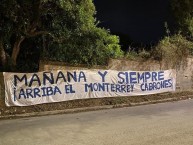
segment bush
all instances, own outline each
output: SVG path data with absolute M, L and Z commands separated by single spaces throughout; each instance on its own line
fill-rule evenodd
M 173 66 L 171 67 L 179 66 L 181 63 L 186 62 L 186 58 L 190 55 L 193 55 L 193 43 L 190 41 L 189 41 L 184 37 L 180 34 L 176 34 L 172 36 L 168 36 L 161 40 L 158 44 L 155 49 L 154 56 L 155 59 L 162 60 L 166 62 L 167 64 Z
M 150 58 L 151 58 L 151 52 L 147 51 L 143 48 L 138 51 L 140 52 L 136 52 L 133 48 L 133 50 L 130 49 L 125 55 L 126 60 L 127 59 L 134 60 L 146 60 Z

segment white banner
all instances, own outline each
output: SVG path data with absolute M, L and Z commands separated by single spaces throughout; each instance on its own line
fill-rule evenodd
M 128 96 L 145 95 L 166 92 L 175 91 L 176 85 L 176 74 L 175 70 L 157 71 L 126 71 L 104 70 L 78 70 L 64 71 L 59 70 L 57 71 L 48 72 L 28 73 L 10 73 L 4 72 L 5 92 L 5 102 L 7 106 L 26 106 L 45 103 L 59 102 L 63 101 L 79 99 L 94 98 L 112 97 L 121 96 Z

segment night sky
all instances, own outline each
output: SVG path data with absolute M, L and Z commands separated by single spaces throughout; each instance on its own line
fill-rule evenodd
M 96 17 L 100 22 L 99 26 L 104 27 L 111 30 L 110 31 L 114 34 L 120 35 L 121 43 L 123 46 L 124 44 L 123 49 L 126 49 L 130 44 L 145 45 L 155 44 L 157 42 L 165 35 L 166 31 L 164 25 L 165 21 L 166 22 L 171 26 L 172 22 L 172 18 L 170 10 L 169 1 L 170 0 L 94 0 L 95 5 L 97 13 Z

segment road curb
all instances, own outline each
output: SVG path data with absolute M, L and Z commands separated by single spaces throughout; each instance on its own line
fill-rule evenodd
M 0 116 L 0 119 L 9 119 L 20 118 L 31 117 L 44 116 L 51 115 L 64 114 L 68 114 L 82 112 L 93 111 L 100 110 L 111 109 L 118 108 L 129 107 L 145 105 L 152 104 L 162 103 L 167 102 L 178 101 L 182 100 L 193 99 L 193 95 L 190 95 L 186 96 L 182 96 L 179 98 L 177 97 L 164 99 L 149 101 L 135 103 L 123 104 L 112 105 L 98 106 L 91 107 L 77 108 L 72 109 L 58 110 L 50 111 L 36 112 L 30 113 L 18 114 L 10 115 Z

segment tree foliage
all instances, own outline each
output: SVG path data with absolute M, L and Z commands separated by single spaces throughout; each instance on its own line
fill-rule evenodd
M 75 27 L 66 34 L 65 33 L 65 38 L 64 43 L 56 43 L 54 42 L 49 44 L 48 51 L 47 50 L 45 54 L 44 52 L 46 58 L 73 63 L 85 63 L 93 65 L 96 64 L 104 64 L 106 63 L 108 58 L 111 57 L 118 57 L 122 55 L 122 51 L 120 50 L 120 46 L 118 45 L 119 41 L 118 37 L 110 34 L 108 30 L 103 29 L 96 26 L 96 21 L 93 16 L 95 15 L 95 8 L 91 0 L 82 0 L 74 2 L 70 1 L 63 1 L 62 4 L 63 8 L 68 11 L 66 12 L 65 13 L 67 18 L 71 18 L 71 20 L 66 20 L 68 21 L 70 26 L 76 25 L 75 26 Z M 65 30 L 69 30 L 68 28 Z
M 98 27 L 94 17 L 95 13 L 95 8 L 92 0 L 21 0 L 1 0 L 0 7 L 0 45 L 1 63 L 4 64 L 10 59 L 13 64 L 20 66 L 18 63 L 25 64 L 33 57 L 32 55 L 40 55 L 46 59 L 64 61 L 72 63 L 102 64 L 106 62 L 109 57 L 118 57 L 122 55 L 122 51 L 120 49 L 118 37 L 110 34 L 107 30 Z M 31 57 L 28 57 L 30 53 Z M 36 58 L 36 60 L 40 58 Z
M 171 0 L 171 5 L 173 12 L 178 24 L 179 24 L 180 28 L 180 31 L 187 36 L 193 37 L 193 0 Z

